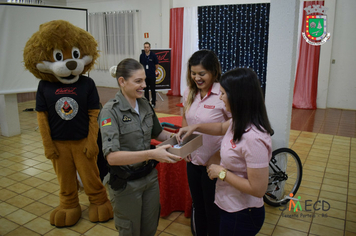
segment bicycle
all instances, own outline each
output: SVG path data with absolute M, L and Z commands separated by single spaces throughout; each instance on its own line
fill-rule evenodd
M 296 152 L 289 148 L 280 148 L 272 152 L 272 157 L 269 164 L 269 176 L 268 187 L 266 192 L 263 198 L 265 203 L 272 206 L 279 206 L 287 204 L 297 192 L 300 186 L 302 179 L 302 164 L 299 157 Z
M 288 203 L 291 199 L 295 199 L 290 196 L 291 192 L 294 197 L 298 190 L 302 180 L 302 165 L 299 157 L 292 149 L 286 148 L 280 148 L 272 152 L 272 157 L 269 164 L 269 178 L 268 187 L 266 192 L 263 198 L 265 202 L 269 205 L 274 206 L 280 206 Z M 178 132 L 180 127 L 170 123 L 165 122 L 161 123 L 161 124 L 164 129 L 171 132 Z

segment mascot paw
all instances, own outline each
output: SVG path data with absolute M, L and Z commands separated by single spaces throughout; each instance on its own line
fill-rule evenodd
M 47 159 L 58 159 L 59 155 L 59 153 L 55 147 L 45 147 L 44 149 L 44 153 Z
M 66 209 L 64 209 L 60 207 L 58 207 L 54 210 L 52 212 L 50 216 L 50 224 L 55 226 L 58 227 L 66 227 L 75 225 L 77 223 L 81 216 L 81 208 L 79 204 L 76 208 Z
M 107 200 L 104 204 L 100 205 L 90 204 L 89 209 L 89 220 L 92 222 L 105 222 L 113 218 L 113 213 L 112 206 L 109 200 Z
M 58 159 L 59 155 L 56 153 L 55 152 L 51 153 L 50 154 L 45 152 L 45 155 L 47 159 Z
M 93 158 L 98 156 L 99 152 L 98 146 L 96 145 L 92 146 L 94 147 L 89 148 L 85 147 L 83 151 L 86 155 L 88 159 Z

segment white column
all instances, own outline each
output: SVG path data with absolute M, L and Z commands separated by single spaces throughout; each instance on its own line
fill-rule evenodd
M 266 105 L 269 118 L 275 133 L 272 137 L 273 143 L 273 149 L 284 147 L 288 147 L 291 119 L 292 104 L 294 83 L 296 62 L 296 55 L 298 32 L 299 4 L 299 0 L 271 0 L 270 11 L 269 36 L 267 69 L 266 90 Z
M 20 126 L 17 98 L 17 94 L 7 94 L 3 95 L 0 95 L 0 120 L 1 134 L 8 137 L 20 134 L 21 133 Z

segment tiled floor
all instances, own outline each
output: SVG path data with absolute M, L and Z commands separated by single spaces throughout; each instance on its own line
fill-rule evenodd
M 297 195 L 301 197 L 302 211 L 293 213 L 287 209 L 283 212 L 278 208 L 266 206 L 266 218 L 265 223 L 259 235 L 333 235 L 356 235 L 356 143 L 355 134 L 350 132 L 341 133 L 341 130 L 355 130 L 355 112 L 332 109 L 322 110 L 313 111 L 293 110 L 292 127 L 289 146 L 298 153 L 302 160 L 304 170 L 302 183 Z M 37 129 L 36 112 L 22 112 L 25 108 L 34 108 L 34 101 L 19 103 L 19 109 L 22 135 L 11 137 L 0 136 L 0 235 L 101 235 L 117 235 L 113 221 L 101 224 L 93 224 L 88 219 L 88 207 L 89 203 L 85 194 L 80 192 L 80 201 L 83 210 L 82 219 L 73 227 L 59 229 L 50 225 L 48 220 L 50 212 L 58 205 L 58 183 L 50 161 L 44 157 L 41 138 Z M 174 212 L 169 217 L 160 219 L 157 235 L 165 236 L 170 235 L 190 236 L 190 219 L 185 218 L 182 212 Z M 163 101 L 158 98 L 156 109 L 157 112 L 181 115 L 181 108 L 175 106 L 181 98 L 162 95 Z M 103 90 L 99 90 L 102 104 L 114 95 L 105 93 L 107 98 L 103 94 Z M 331 112 L 340 114 L 332 120 L 327 116 Z M 316 119 L 321 115 L 323 119 Z

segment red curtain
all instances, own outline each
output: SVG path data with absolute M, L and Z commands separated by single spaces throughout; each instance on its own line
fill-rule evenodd
M 310 44 L 306 42 L 301 34 L 300 43 L 300 48 L 295 80 L 293 100 L 293 108 L 306 109 L 317 109 L 316 102 L 317 94 L 318 78 L 319 62 L 320 50 L 320 46 L 315 46 Z M 306 26 L 305 21 L 306 13 L 304 10 L 305 7 L 316 5 L 324 5 L 324 1 L 310 1 L 304 2 L 303 13 L 302 32 L 306 32 L 305 27 Z
M 183 26 L 184 8 L 172 8 L 170 11 L 170 37 L 171 59 L 171 90 L 166 94 L 169 95 L 180 96 L 181 69 L 182 53 L 183 31 Z

